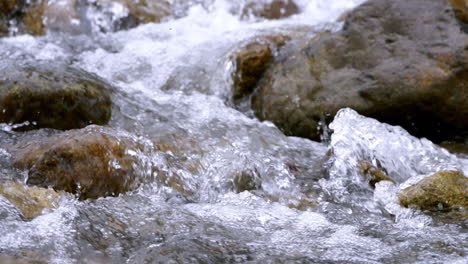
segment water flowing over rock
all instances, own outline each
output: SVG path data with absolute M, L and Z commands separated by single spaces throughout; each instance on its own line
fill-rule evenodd
M 154 22 L 160 22 L 163 18 L 171 15 L 170 4 L 164 0 L 33 0 L 29 1 L 17 0 L 5 0 L 0 5 L 0 36 L 10 34 L 14 35 L 21 34 L 44 35 L 48 30 L 52 31 L 76 34 L 89 34 L 93 33 L 115 31 L 132 28 L 140 24 Z
M 124 134 L 117 136 L 113 129 L 90 126 L 80 130 L 72 130 L 38 141 L 27 142 L 14 147 L 12 150 L 16 166 L 19 168 L 28 170 L 27 184 L 43 187 L 48 187 L 76 194 L 80 199 L 95 198 L 107 196 L 115 196 L 137 188 L 140 183 L 151 177 L 151 162 L 142 158 L 138 154 L 146 151 L 151 152 L 152 145 L 150 143 L 140 142 L 136 139 Z
M 383 180 L 397 184 L 408 184 L 426 175 L 446 170 L 458 170 L 467 173 L 468 169 L 456 156 L 426 139 L 419 139 L 412 136 L 406 131 L 400 127 L 380 123 L 376 120 L 359 115 L 356 111 L 349 109 L 342 109 L 338 113 L 329 127 L 335 132 L 331 135 L 329 168 L 330 180 L 322 180 L 323 187 L 329 190 L 338 200 L 347 199 L 351 196 L 361 198 L 362 193 L 368 193 L 368 184 L 374 185 Z
M 251 1 L 249 0 L 244 2 L 240 1 L 239 2 L 243 3 L 242 10 L 242 15 L 247 17 L 251 16 L 262 17 L 268 19 L 278 19 L 288 17 L 295 14 L 299 13 L 299 8 L 293 0 L 257 0 Z
M 127 29 L 135 27 L 140 24 L 149 23 L 159 23 L 162 19 L 171 15 L 170 3 L 165 0 L 96 0 L 98 1 L 88 3 L 86 6 L 86 18 L 93 26 L 99 28 L 102 32 L 117 31 L 123 29 Z
M 87 72 L 58 63 L 49 62 L 20 65 L 6 61 L 0 67 L 0 122 L 18 124 L 16 128 L 22 130 L 42 128 L 53 128 L 62 130 L 85 127 L 90 124 L 106 124 L 111 117 L 111 103 L 110 94 L 111 86 L 96 76 Z
M 43 209 L 51 209 L 57 207 L 60 196 L 60 194 L 50 189 L 41 188 L 33 186 L 34 187 L 29 187 L 22 184 L 10 182 L 0 184 L 0 195 L 4 196 L 7 199 L 19 209 L 23 217 L 30 220 L 42 214 Z
M 419 0 L 410 1 L 400 0 L 393 1 L 377 0 L 370 0 L 348 14 L 342 31 L 335 33 L 322 33 L 313 38 L 300 49 L 293 45 L 285 45 L 276 60 L 263 76 L 253 97 L 252 104 L 257 116 L 264 120 L 271 120 L 287 134 L 314 139 L 318 139 L 322 131 L 318 129 L 320 123 L 329 122 L 336 112 L 343 107 L 351 107 L 360 113 L 388 123 L 402 126 L 414 135 L 427 137 L 437 141 L 456 136 L 464 137 L 468 128 L 468 79 L 468 34 L 463 33 L 448 1 L 442 0 L 429 1 Z
M 414 205 L 420 207 L 421 209 L 434 210 L 448 208 L 463 208 L 468 209 L 468 178 L 459 171 L 443 171 L 426 178 L 414 185 L 405 189 L 398 195 L 400 202 L 403 206 L 407 206 Z
M 396 263 L 465 263 L 468 253 L 467 222 L 458 218 L 465 210 L 442 210 L 428 212 L 412 206 L 404 207 L 399 202 L 398 193 L 438 171 L 459 171 L 468 176 L 468 158 L 458 146 L 450 153 L 426 139 L 418 139 L 400 127 L 391 126 L 348 109 L 340 110 L 320 143 L 307 138 L 287 136 L 271 122 L 255 118 L 248 100 L 259 76 L 266 77 L 280 59 L 291 61 L 305 59 L 302 65 L 293 65 L 293 69 L 308 66 L 308 49 L 319 31 L 321 40 L 343 34 L 342 25 L 338 18 L 344 13 L 350 14 L 348 21 L 357 17 L 351 10 L 366 0 L 293 0 L 299 9 L 297 14 L 277 19 L 241 14 L 247 4 L 274 3 L 270 0 L 169 0 L 171 15 L 156 23 L 136 24 L 123 1 L 85 0 L 48 0 L 48 7 L 55 6 L 57 14 L 45 13 L 47 34 L 43 36 L 13 34 L 0 38 L 0 67 L 4 69 L 28 62 L 43 63 L 61 74 L 70 67 L 100 80 L 109 88 L 112 116 L 104 126 L 89 125 L 84 128 L 65 131 L 47 128 L 22 131 L 20 125 L 0 121 L 0 184 L 17 183 L 20 194 L 25 194 L 23 188 L 57 192 L 60 196 L 59 202 L 32 219 L 25 218 L 19 207 L 0 194 L 0 262 L 50 263 L 54 264 L 101 263 Z M 430 22 L 424 10 L 439 0 L 408 0 L 419 5 L 416 23 Z M 429 27 L 427 45 L 461 45 L 450 31 L 442 31 L 449 37 L 440 42 L 433 42 L 433 28 Z M 373 21 L 380 21 L 399 0 L 385 2 L 379 12 L 368 17 Z M 233 100 L 234 84 L 245 87 L 238 100 Z M 452 6 L 447 6 L 448 21 L 460 26 L 461 22 L 453 18 Z M 380 24 L 349 36 L 367 36 L 367 30 L 373 34 Z M 304 69 L 303 82 L 298 89 L 306 88 L 311 74 Z M 251 43 L 253 47 L 238 64 L 237 59 Z M 367 54 L 351 56 L 359 66 Z M 385 26 L 398 28 L 399 17 Z M 285 35 L 284 45 L 270 40 Z M 423 55 L 427 47 L 415 46 Z M 292 78 L 283 85 L 298 84 Z M 41 78 L 48 79 L 50 74 L 41 74 Z M 382 61 L 382 68 L 392 61 Z M 324 122 L 333 117 L 322 116 Z M 234 80 L 240 72 L 242 79 Z M 92 97 L 82 99 L 93 102 Z

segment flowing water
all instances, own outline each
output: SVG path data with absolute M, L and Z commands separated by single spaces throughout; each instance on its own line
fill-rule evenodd
M 51 33 L 44 37 L 20 36 L 0 39 L 0 55 L 2 59 L 64 61 L 96 74 L 114 85 L 111 127 L 141 142 L 157 142 L 168 147 L 155 152 L 139 153 L 141 160 L 177 179 L 180 188 L 167 184 L 149 182 L 135 191 L 119 196 L 82 201 L 66 196 L 61 199 L 59 206 L 30 221 L 23 221 L 16 210 L 7 200 L 0 196 L 0 255 L 14 256 L 37 263 L 417 263 L 468 263 L 468 231 L 466 222 L 449 221 L 442 216 L 426 214 L 414 209 L 403 208 L 397 202 L 396 193 L 427 176 L 441 170 L 454 169 L 468 174 L 468 156 L 452 154 L 427 140 L 414 138 L 405 131 L 359 115 L 349 108 L 340 111 L 331 125 L 332 133 L 328 144 L 292 137 L 287 137 L 270 122 L 262 122 L 234 109 L 231 102 L 233 65 L 231 57 L 243 44 L 258 36 L 293 32 L 296 38 L 309 38 L 317 31 L 339 29 L 342 25 L 335 20 L 344 12 L 360 4 L 364 0 L 297 0 L 301 13 L 282 20 L 268 21 L 253 17 L 247 19 L 232 11 L 241 8 L 245 1 L 211 0 L 192 1 L 173 1 L 173 16 L 157 24 L 146 24 L 127 31 L 105 33 L 122 10 L 114 7 L 110 17 L 101 10 L 88 10 L 90 34 L 82 35 Z M 360 161 L 365 161 L 385 169 L 397 183 L 379 182 L 372 190 L 357 168 Z M 0 124 L 0 140 L 5 143 L 13 143 L 25 137 L 38 137 L 57 132 L 46 129 L 24 133 L 14 132 L 10 125 Z M 25 172 L 11 169 L 8 152 L 0 146 L 0 176 L 1 180 L 24 179 Z M 145 166 L 140 167 L 141 178 L 151 173 Z M 249 183 L 240 186 L 244 178 Z

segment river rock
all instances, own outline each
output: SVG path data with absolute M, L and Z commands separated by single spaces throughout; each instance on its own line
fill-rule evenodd
M 89 126 L 83 129 L 68 131 L 39 140 L 20 143 L 10 150 L 14 158 L 15 166 L 28 171 L 27 184 L 42 187 L 51 187 L 57 190 L 61 190 L 75 194 L 81 199 L 115 196 L 137 188 L 146 178 L 149 170 L 151 174 L 151 167 L 142 153 L 152 151 L 152 146 L 138 140 L 129 135 L 119 133 L 113 129 L 96 126 Z
M 468 23 L 468 0 L 449 0 L 449 1 L 452 5 L 453 6 L 456 17 L 465 23 Z
M 234 87 L 233 96 L 233 100 L 235 103 L 252 93 L 257 83 L 273 59 L 273 54 L 277 48 L 285 44 L 285 43 L 289 38 L 282 35 L 272 36 L 259 37 L 240 48 L 238 52 L 233 55 L 233 60 L 235 63 L 235 69 L 233 73 Z
M 440 205 L 443 208 L 457 208 L 459 207 L 468 208 L 468 178 L 463 175 L 463 173 L 456 171 L 443 171 L 426 178 L 414 185 L 405 189 L 398 195 L 401 205 L 406 206 L 415 205 L 425 210 L 440 209 Z
M 107 29 L 103 28 L 104 32 L 109 30 L 114 31 L 124 29 L 128 29 L 136 26 L 140 24 L 151 23 L 159 23 L 162 19 L 171 15 L 171 6 L 169 2 L 165 0 L 99 0 L 89 6 L 88 4 L 88 8 L 96 8 L 99 14 L 110 14 L 109 20 L 113 20 L 112 27 Z M 116 14 L 112 14 L 112 11 L 118 9 L 115 4 L 117 4 L 126 9 L 127 13 L 124 15 Z M 87 18 L 91 20 L 93 19 L 92 15 Z M 116 20 L 115 17 L 121 15 Z
M 251 16 L 260 17 L 268 19 L 278 19 L 285 18 L 298 13 L 299 9 L 295 2 L 292 0 L 262 0 L 260 1 L 256 0 L 251 1 L 247 1 L 244 6 L 242 12 L 242 16 L 250 17 Z
M 28 1 L 18 0 L 2 0 L 0 4 L 0 36 L 11 34 L 21 34 L 44 35 L 45 31 L 44 25 L 42 19 L 46 4 L 46 0 L 32 0 Z
M 64 32 L 74 34 L 89 34 L 96 30 L 105 32 L 131 28 L 143 23 L 158 22 L 162 19 L 171 15 L 171 11 L 169 2 L 164 0 L 99 0 L 95 1 L 81 0 L 57 0 L 53 1 L 41 0 L 33 0 L 29 1 L 17 0 L 3 0 L 0 4 L 0 36 L 10 34 L 14 35 L 21 34 L 43 35 L 49 30 L 59 32 Z
M 19 209 L 23 216 L 25 218 L 30 220 L 42 214 L 43 210 L 47 208 L 51 209 L 57 206 L 60 194 L 51 189 L 42 188 L 34 186 L 30 187 L 25 185 L 13 182 L 8 182 L 0 184 L 0 194 L 10 201 L 14 205 Z
M 373 188 L 375 188 L 376 183 L 383 181 L 388 181 L 393 183 L 396 184 L 396 183 L 393 179 L 389 177 L 384 169 L 377 166 L 375 166 L 371 163 L 367 161 L 360 161 L 358 166 L 361 173 L 365 178 L 369 180 L 369 185 Z
M 318 129 L 321 122 L 329 123 L 339 109 L 349 106 L 362 114 L 390 124 L 402 126 L 415 136 L 424 136 L 436 141 L 466 133 L 468 125 L 468 35 L 462 31 L 449 2 L 445 0 L 408 0 L 370 0 L 349 13 L 342 30 L 335 33 L 322 33 L 303 43 L 289 42 L 283 47 L 273 63 L 263 74 L 252 99 L 252 107 L 259 119 L 272 121 L 288 135 L 304 137 L 317 140 L 322 132 Z
M 17 128 L 23 130 L 42 128 L 53 128 L 62 130 L 85 127 L 90 124 L 106 124 L 111 117 L 111 109 L 110 86 L 96 76 L 81 70 L 58 64 L 49 64 L 24 65 L 20 66 L 11 64 L 0 68 L 0 122 L 16 124 L 24 124 Z

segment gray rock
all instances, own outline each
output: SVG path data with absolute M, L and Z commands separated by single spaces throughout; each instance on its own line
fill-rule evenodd
M 110 86 L 96 76 L 87 72 L 67 66 L 42 63 L 31 65 L 18 65 L 12 64 L 5 67 L 0 67 L 0 122 L 15 124 L 26 123 L 18 128 L 24 130 L 42 128 L 51 128 L 63 130 L 84 127 L 90 124 L 106 124 L 111 117 L 111 109 Z
M 338 110 L 345 107 L 351 107 L 360 113 L 394 125 L 400 125 L 416 136 L 424 136 L 436 141 L 449 138 L 455 135 L 464 136 L 468 130 L 468 92 L 468 35 L 463 32 L 449 2 L 445 0 L 426 1 L 422 0 L 370 0 L 348 14 L 342 31 L 335 33 L 322 33 L 305 43 L 288 42 L 272 65 L 266 71 L 258 84 L 252 100 L 252 107 L 260 119 L 272 121 L 288 135 L 319 139 L 321 132 L 318 128 L 321 121 L 329 122 Z

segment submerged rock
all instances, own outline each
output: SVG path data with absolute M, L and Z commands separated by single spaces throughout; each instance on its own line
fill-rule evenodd
M 69 131 L 37 141 L 33 141 L 18 145 L 11 150 L 17 168 L 28 170 L 27 184 L 43 187 L 48 187 L 76 194 L 80 199 L 95 198 L 107 196 L 115 196 L 137 188 L 151 172 L 151 167 L 141 153 L 152 150 L 152 146 L 142 143 L 127 135 L 120 135 L 113 129 L 94 126 L 90 126 L 83 129 Z
M 111 112 L 110 86 L 95 75 L 67 66 L 38 64 L 33 66 L 28 65 L 24 66 L 10 65 L 0 69 L 0 122 L 19 124 L 17 129 L 24 130 L 43 128 L 53 128 L 62 130 L 85 127 L 90 124 L 106 124 L 110 118 Z
M 329 122 L 339 109 L 349 106 L 362 114 L 390 124 L 402 126 L 414 135 L 427 137 L 433 140 L 438 141 L 465 133 L 468 129 L 468 52 L 467 48 L 468 36 L 462 31 L 449 3 L 445 0 L 426 1 L 422 0 L 407 1 L 403 0 L 388 1 L 384 0 L 370 0 L 348 14 L 342 32 L 319 34 L 301 47 L 292 41 L 283 47 L 271 67 L 266 70 L 258 84 L 252 99 L 252 107 L 259 118 L 272 121 L 288 135 L 319 139 L 321 132 L 318 128 L 320 123 Z
M 43 210 L 48 208 L 50 209 L 55 207 L 58 205 L 58 201 L 60 197 L 60 194 L 50 189 L 42 188 L 34 186 L 33 187 L 25 186 L 25 185 L 13 182 L 9 182 L 0 184 L 0 194 L 10 201 L 14 205 L 19 209 L 24 218 L 28 219 L 32 219 L 42 214 Z
M 426 210 L 434 210 L 445 208 L 468 208 L 468 178 L 463 175 L 463 173 L 456 171 L 443 171 L 426 178 L 414 185 L 405 189 L 398 195 L 401 205 L 406 206 L 414 205 Z

